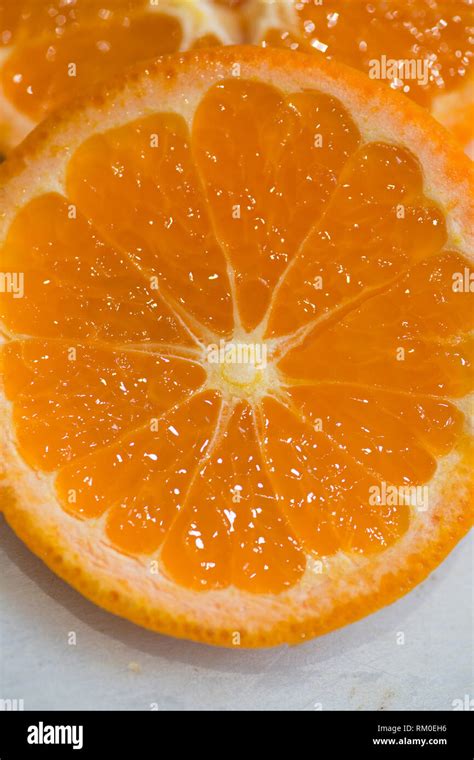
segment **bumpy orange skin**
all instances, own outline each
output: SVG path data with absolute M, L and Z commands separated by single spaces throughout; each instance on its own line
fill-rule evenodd
M 114 565 L 104 566 L 105 553 L 82 536 L 71 537 L 66 529 L 74 524 L 61 525 L 48 518 L 54 512 L 47 487 L 40 475 L 27 468 L 15 449 L 10 409 L 3 403 L 0 413 L 3 434 L 0 444 L 0 502 L 5 518 L 15 532 L 52 570 L 88 598 L 105 609 L 154 631 L 220 646 L 267 647 L 285 643 L 296 644 L 358 620 L 403 596 L 433 571 L 471 527 L 474 482 L 471 444 L 467 435 L 462 438 L 453 456 L 440 474 L 434 508 L 413 522 L 411 529 L 393 546 L 361 567 L 337 557 L 323 580 L 297 585 L 279 595 L 261 597 L 232 589 L 199 593 L 168 582 L 151 587 L 138 581 L 131 558 L 123 558 L 122 574 L 114 573 Z M 472 219 L 471 201 L 473 186 L 470 163 L 445 131 L 423 109 L 352 70 L 312 57 L 276 50 L 269 52 L 244 47 L 207 50 L 159 60 L 145 68 L 141 65 L 128 73 L 125 80 L 99 90 L 93 97 L 76 102 L 40 125 L 0 170 L 0 219 L 11 204 L 21 207 L 21 180 L 37 181 L 40 166 L 71 150 L 69 141 L 74 130 L 101 124 L 101 111 L 106 103 L 125 104 L 133 110 L 142 99 L 160 108 L 161 101 L 190 87 L 206 89 L 239 61 L 243 75 L 294 88 L 315 87 L 339 97 L 367 129 L 372 125 L 376 134 L 406 146 L 420 157 L 429 187 L 435 188 L 445 210 L 454 220 L 456 228 L 466 241 Z

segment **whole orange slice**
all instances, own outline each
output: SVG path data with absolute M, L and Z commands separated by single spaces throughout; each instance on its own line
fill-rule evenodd
M 131 64 L 151 58 L 201 45 L 240 41 L 237 21 L 230 12 L 209 0 L 90 0 L 0 0 L 0 151 L 6 152 L 19 141 L 51 110 Z
M 99 605 L 156 631 L 227 646 L 262 646 L 301 641 L 355 620 L 399 598 L 432 571 L 470 527 L 472 480 L 468 419 L 472 385 L 472 223 L 470 162 L 424 109 L 352 69 L 311 56 L 275 49 L 217 47 L 168 58 L 131 71 L 125 78 L 47 119 L 7 160 L 0 172 L 0 292 L 3 510 L 12 528 L 53 570 Z
M 400 91 L 430 110 L 437 119 L 452 131 L 463 146 L 469 146 L 473 139 L 474 99 L 473 61 L 474 51 L 474 7 L 471 0 L 282 0 L 270 4 L 261 0 L 249 0 L 245 10 L 249 18 L 250 37 L 253 41 L 307 51 L 348 64 L 384 81 L 392 88 Z

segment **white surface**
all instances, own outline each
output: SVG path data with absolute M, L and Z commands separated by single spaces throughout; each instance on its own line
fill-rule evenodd
M 351 626 L 295 648 L 282 647 L 263 651 L 227 651 L 155 635 L 98 609 L 57 578 L 23 546 L 0 517 L 0 576 L 2 580 L 0 697 L 24 699 L 24 709 L 148 710 L 153 702 L 162 710 L 239 710 L 313 710 L 318 702 L 324 710 L 452 709 L 452 701 L 472 692 L 473 610 L 472 585 L 473 538 L 467 537 L 428 580 L 399 602 Z M 77 646 L 67 645 L 68 632 L 76 632 Z M 405 633 L 405 645 L 397 644 L 397 633 Z

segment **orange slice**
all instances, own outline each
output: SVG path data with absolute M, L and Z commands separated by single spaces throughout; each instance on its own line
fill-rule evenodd
M 50 110 L 133 63 L 198 45 L 239 42 L 237 22 L 227 10 L 207 0 L 30 0 L 17 0 L 0 4 L 0 151 L 5 152 L 23 138 Z
M 269 4 L 260 0 L 250 0 L 246 7 L 250 22 L 250 38 L 254 41 L 308 51 L 351 65 L 376 78 L 384 79 L 393 89 L 401 91 L 431 111 L 436 118 L 453 132 L 464 147 L 473 140 L 474 102 L 473 60 L 474 50 L 474 9 L 471 0 L 348 0 L 281 0 L 277 3 Z
M 217 47 L 168 58 L 130 71 L 124 79 L 46 120 L 7 160 L 0 172 L 1 386 L 3 510 L 12 528 L 54 571 L 101 606 L 154 630 L 221 645 L 250 647 L 302 641 L 362 617 L 403 595 L 437 566 L 470 526 L 469 399 L 472 392 L 472 223 L 470 162 L 425 110 L 352 69 L 316 57 L 275 49 Z

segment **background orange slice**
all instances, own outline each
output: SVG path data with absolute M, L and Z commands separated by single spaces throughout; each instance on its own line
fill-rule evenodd
M 453 132 L 462 145 L 468 145 L 473 138 L 474 106 L 473 58 L 474 52 L 474 9 L 471 0 L 342 0 L 284 0 L 271 4 L 257 0 L 249 0 L 246 8 L 249 19 L 251 40 L 316 54 L 348 64 L 369 74 L 373 60 L 386 60 L 409 61 L 415 68 L 417 61 L 424 66 L 415 77 L 404 77 L 403 73 L 395 78 L 386 79 L 389 86 L 404 93 L 431 111 L 436 118 Z M 408 66 L 405 70 L 409 75 L 412 70 Z
M 20 140 L 52 109 L 131 64 L 163 54 L 184 50 L 197 45 L 239 42 L 238 24 L 227 8 L 205 0 L 102 0 L 5 0 L 0 5 L 0 151 L 4 152 Z
M 260 646 L 299 641 L 350 622 L 396 599 L 428 574 L 464 534 L 471 523 L 469 405 L 472 391 L 471 194 L 470 162 L 426 111 L 352 69 L 311 56 L 274 49 L 218 47 L 152 63 L 44 122 L 6 162 L 1 170 L 0 293 L 3 496 L 5 517 L 20 537 L 60 575 L 100 605 L 153 629 L 226 646 Z M 231 363 L 210 353 L 221 348 L 241 352 Z

